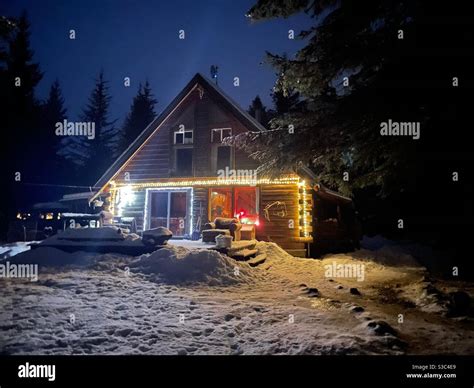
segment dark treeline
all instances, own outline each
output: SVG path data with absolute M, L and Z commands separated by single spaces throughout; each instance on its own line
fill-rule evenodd
M 109 108 L 112 97 L 109 92 L 106 76 L 103 71 L 99 71 L 87 101 L 79 118 L 69 117 L 59 79 L 51 85 L 47 98 L 41 101 L 36 95 L 36 89 L 43 77 L 40 65 L 34 59 L 34 53 L 30 44 L 30 27 L 27 14 L 23 13 L 20 18 L 0 17 L 0 99 L 2 139 L 0 147 L 3 162 L 1 170 L 2 194 L 0 209 L 0 239 L 4 238 L 9 220 L 13 217 L 19 209 L 25 209 L 37 202 L 59 199 L 65 193 L 85 190 L 94 183 L 104 170 L 134 139 L 156 115 L 155 110 L 156 101 L 148 81 L 139 85 L 137 93 L 131 104 L 130 110 L 123 124 L 117 123 L 117 119 L 111 118 Z M 69 122 L 94 123 L 94 136 L 61 136 L 62 125 Z
M 450 256 L 466 262 L 465 249 L 469 247 L 474 224 L 472 174 L 473 157 L 471 135 L 474 52 L 474 30 L 468 6 L 464 7 L 458 2 L 449 4 L 417 0 L 403 2 L 387 0 L 352 1 L 346 0 L 277 2 L 270 0 L 260 0 L 247 12 L 250 19 L 259 21 L 286 17 L 304 12 L 314 20 L 313 27 L 297 35 L 306 45 L 291 59 L 280 53 L 267 53 L 267 62 L 277 70 L 278 78 L 274 91 L 288 97 L 297 93 L 304 106 L 294 102 L 291 109 L 279 109 L 266 123 L 271 132 L 236 136 L 233 143 L 253 154 L 270 173 L 285 170 L 290 166 L 296 171 L 301 165 L 309 167 L 323 184 L 353 198 L 366 232 L 370 234 L 383 233 L 393 238 L 417 240 L 454 251 Z M 389 121 L 420 123 L 421 133 L 418 139 L 408 136 L 381 136 L 381 123 Z M 262 109 L 257 99 L 249 110 Z M 295 133 L 289 136 L 287 128 L 292 123 Z M 403 230 L 398 227 L 399 219 L 403 220 Z

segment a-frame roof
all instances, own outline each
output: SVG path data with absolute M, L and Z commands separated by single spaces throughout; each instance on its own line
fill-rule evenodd
M 226 108 L 230 110 L 239 121 L 250 131 L 265 131 L 264 127 L 244 110 L 218 87 L 212 82 L 198 72 L 166 108 L 161 113 L 156 119 L 151 122 L 135 140 L 115 161 L 109 168 L 99 179 L 94 186 L 101 188 L 112 178 L 121 167 L 141 146 L 169 116 L 180 103 L 195 87 L 199 85 L 210 95 L 212 100 L 219 101 Z

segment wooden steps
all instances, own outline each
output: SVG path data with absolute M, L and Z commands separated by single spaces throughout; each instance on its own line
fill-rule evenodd
M 250 258 L 255 256 L 258 251 L 255 249 L 242 249 L 230 254 L 228 253 L 229 256 L 236 260 L 243 261 L 247 260 Z
M 246 261 L 253 257 L 258 253 L 257 249 L 254 249 L 256 244 L 256 240 L 240 240 L 242 241 L 233 242 L 231 248 L 224 248 L 210 247 L 209 249 L 217 250 L 219 252 L 225 254 L 230 257 L 236 260 L 241 261 Z
M 252 267 L 255 267 L 259 265 L 264 263 L 266 260 L 266 254 L 262 253 L 264 254 L 257 255 L 256 257 L 252 258 L 246 262 Z
M 240 241 L 234 242 L 232 243 L 232 247 L 227 250 L 227 254 L 232 257 L 238 252 L 244 250 L 252 250 L 255 248 L 256 242 L 255 240 L 242 240 Z

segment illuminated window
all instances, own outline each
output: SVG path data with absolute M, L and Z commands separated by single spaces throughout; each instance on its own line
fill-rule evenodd
M 256 188 L 252 187 L 239 187 L 234 189 L 236 194 L 234 196 L 235 200 L 234 209 L 234 213 L 240 218 L 242 222 L 246 223 L 250 223 L 255 222 L 258 217 L 257 201 L 257 197 Z
M 212 221 L 217 217 L 231 218 L 236 217 L 240 219 L 242 223 L 255 223 L 258 219 L 258 202 L 257 189 L 254 187 L 237 187 L 235 188 L 212 188 L 210 191 L 210 220 Z
M 53 213 L 46 213 L 46 220 L 52 220 L 54 217 Z
M 232 188 L 212 188 L 210 196 L 210 219 L 213 220 L 217 217 L 222 217 L 229 218 L 233 217 L 232 206 Z

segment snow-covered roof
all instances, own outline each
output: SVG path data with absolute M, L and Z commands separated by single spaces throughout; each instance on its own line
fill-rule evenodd
M 352 202 L 352 199 L 332 190 L 331 190 L 320 184 L 316 184 L 318 185 L 315 185 L 316 194 L 323 199 L 325 199 L 334 202 L 343 203 L 347 204 Z
M 57 202 L 40 202 L 42 203 L 37 203 L 32 206 L 33 211 L 34 210 L 68 210 L 67 206 L 61 203 Z
M 82 199 L 88 199 L 88 200 L 93 197 L 96 192 L 95 191 L 91 192 L 92 191 L 87 191 L 89 192 L 84 192 L 68 194 L 63 195 L 62 199 L 59 200 L 62 201 L 68 201 Z
M 61 213 L 62 217 L 66 217 L 73 218 L 73 217 L 80 218 L 98 218 L 99 214 L 78 213 L 67 212 L 63 212 L 65 213 Z

